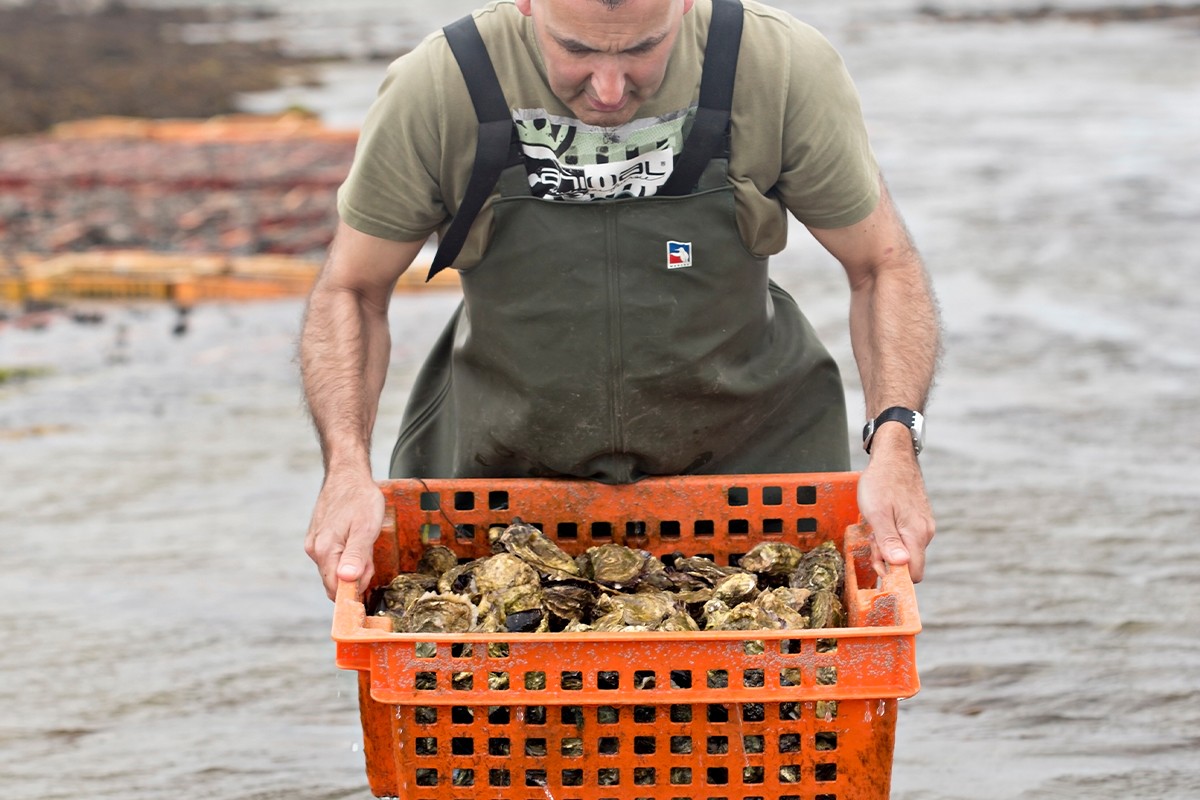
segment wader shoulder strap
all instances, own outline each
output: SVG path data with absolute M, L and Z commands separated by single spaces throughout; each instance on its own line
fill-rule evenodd
M 469 15 L 444 28 L 444 34 L 466 81 L 479 124 L 478 140 L 473 169 L 462 201 L 438 247 L 426 281 L 454 262 L 464 245 L 473 222 L 507 166 L 521 162 L 521 152 L 511 114 L 491 61 L 473 18 Z M 727 154 L 730 113 L 743 22 L 741 0 L 713 0 L 713 12 L 706 47 L 697 114 L 672 175 L 659 191 L 661 196 L 690 194 L 710 160 Z
M 479 124 L 478 139 L 473 168 L 464 196 L 439 245 L 426 281 L 432 279 L 438 272 L 454 263 L 466 240 L 472 224 L 507 165 L 520 162 L 520 149 L 509 108 L 485 45 L 472 16 L 469 15 L 444 28 L 444 34 L 465 79 Z
M 656 194 L 666 196 L 686 195 L 692 192 L 709 161 L 728 154 L 728 137 L 734 84 L 743 23 L 743 10 L 740 0 L 713 0 L 713 11 L 706 46 L 697 113 L 681 154 L 669 178 Z

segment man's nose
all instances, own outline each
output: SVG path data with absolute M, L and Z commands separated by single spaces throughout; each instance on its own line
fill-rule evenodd
M 624 72 L 616 61 L 600 65 L 593 73 L 591 81 L 596 98 L 601 104 L 612 106 L 620 104 L 625 93 L 626 82 Z

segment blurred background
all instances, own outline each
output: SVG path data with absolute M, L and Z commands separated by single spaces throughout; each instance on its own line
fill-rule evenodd
M 64 798 L 364 798 L 366 789 L 353 675 L 334 668 L 329 605 L 301 545 L 321 477 L 320 457 L 302 405 L 294 353 L 305 292 L 334 228 L 333 196 L 352 158 L 355 134 L 389 61 L 476 5 L 466 0 L 139 1 L 0 1 L 0 641 L 0 794 L 8 800 Z M 1200 4 L 994 0 L 775 0 L 833 40 L 858 84 L 877 157 L 932 274 L 944 316 L 947 355 L 928 411 L 929 447 L 921 457 L 940 527 L 918 595 L 924 630 L 917 643 L 922 692 L 900 704 L 892 793 L 897 799 L 1200 798 L 1200 437 L 1194 424 L 1200 383 Z M 863 409 L 846 323 L 848 295 L 841 269 L 795 224 L 788 250 L 771 261 L 776 280 L 793 293 L 842 366 L 852 421 Z M 391 366 L 374 439 L 376 472 L 381 478 L 413 375 L 459 298 L 453 282 L 394 297 Z

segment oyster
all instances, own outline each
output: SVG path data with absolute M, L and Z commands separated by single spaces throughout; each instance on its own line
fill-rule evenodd
M 740 562 L 741 568 L 757 574 L 772 576 L 786 576 L 794 572 L 801 562 L 805 551 L 784 542 L 763 542 L 756 545 L 744 555 Z
M 487 622 L 509 632 L 529 632 L 545 630 L 548 619 L 543 606 L 543 592 L 535 570 L 514 556 L 501 554 L 482 561 L 475 575 L 482 594 L 479 604 L 479 612 Z M 507 576 L 513 576 L 506 580 L 502 580 Z
M 534 527 L 515 520 L 514 523 L 504 530 L 498 537 L 498 545 L 509 553 L 519 558 L 548 578 L 559 580 L 580 575 L 580 570 L 574 559 L 570 556 L 541 531 Z
M 470 561 L 458 565 L 445 572 L 438 578 L 437 587 L 439 592 L 443 594 L 455 593 L 460 594 L 465 594 L 473 598 L 478 598 L 479 592 L 475 582 L 473 573 L 481 562 L 477 561 Z
M 657 557 L 643 551 L 636 551 L 643 553 L 644 559 L 636 583 L 638 591 L 672 591 L 676 589 L 676 584 L 671 575 L 667 570 L 663 562 Z
M 759 594 L 755 602 L 761 608 L 772 618 L 775 623 L 772 627 L 783 629 L 802 629 L 808 627 L 809 618 L 801 613 L 802 609 L 810 594 L 808 590 L 785 587 L 779 587 L 772 590 L 766 590 Z
M 458 565 L 458 558 L 454 551 L 444 545 L 437 545 L 426 548 L 417 566 L 417 573 L 438 577 Z
M 678 610 L 664 619 L 657 629 L 663 631 L 691 632 L 700 630 L 700 627 L 694 618 L 684 611 Z
M 596 603 L 594 626 L 597 630 L 621 630 L 631 627 L 647 630 L 658 630 L 665 620 L 680 614 L 672 594 L 664 592 L 647 592 L 633 595 L 602 595 Z
M 595 598 L 591 590 L 585 586 L 571 583 L 562 583 L 547 585 L 543 591 L 543 599 L 545 607 L 553 617 L 567 622 L 581 620 L 590 617 L 591 611 L 595 603 Z
M 541 583 L 538 572 L 526 562 L 517 556 L 507 553 L 503 553 L 476 561 L 473 573 L 473 579 L 479 593 L 484 595 L 501 591 L 516 586 L 537 586 Z
M 681 593 L 690 593 L 700 591 L 711 591 L 712 582 L 705 580 L 693 573 L 676 570 L 674 567 L 669 567 L 666 573 L 672 585 L 671 590 Z
M 382 592 L 382 608 L 381 613 L 402 614 L 406 612 L 417 599 L 427 592 L 437 588 L 437 580 L 432 576 L 407 573 L 396 576 Z
M 713 597 L 721 600 L 727 605 L 731 607 L 752 599 L 757 596 L 759 591 L 756 576 L 747 572 L 741 572 L 727 576 L 721 580 L 712 588 Z
M 485 597 L 477 607 L 478 615 L 476 623 L 472 629 L 473 632 L 496 633 L 506 631 L 505 618 L 501 604 L 488 601 Z
M 548 618 L 542 608 L 535 608 L 526 610 L 516 611 L 505 616 L 505 629 L 509 632 L 543 632 L 548 629 Z
M 676 604 L 682 609 L 696 622 L 703 628 L 704 616 L 704 605 L 713 598 L 713 592 L 711 588 L 692 591 L 675 593 Z
M 840 594 L 843 588 L 845 568 L 843 557 L 834 543 L 828 540 L 803 555 L 800 563 L 789 580 L 792 587 L 809 589 L 813 591 L 824 590 Z
M 754 603 L 746 602 L 730 608 L 719 600 L 715 599 L 705 606 L 707 622 L 706 630 L 760 630 L 773 629 L 777 627 L 772 619 L 764 609 Z
M 503 547 L 500 543 L 500 539 L 507 527 L 503 525 L 493 525 L 488 528 L 487 535 L 487 539 L 490 549 L 493 554 L 497 554 L 504 551 Z
M 468 632 L 477 622 L 477 610 L 468 597 L 456 594 L 438 594 L 428 592 L 416 600 L 405 614 L 393 618 L 393 630 L 397 632 L 435 633 Z
M 674 563 L 674 568 L 676 572 L 687 574 L 703 582 L 709 586 L 713 586 L 724 577 L 741 572 L 735 567 L 722 567 L 716 564 L 710 559 L 702 557 L 678 558 Z
M 593 630 L 592 625 L 576 620 L 572 620 L 564 627 L 562 632 L 589 632 Z
M 705 629 L 720 629 L 719 627 L 729 615 L 731 609 L 725 602 L 717 598 L 712 598 L 704 604 L 702 612 L 702 619 Z
M 845 626 L 845 613 L 838 595 L 830 591 L 820 590 L 813 593 L 809 603 L 809 628 L 815 629 L 820 628 L 841 627 Z
M 632 587 L 642 571 L 644 562 L 649 556 L 648 552 L 634 550 L 612 542 L 598 547 L 589 548 L 585 553 L 586 561 L 585 576 L 605 586 L 618 589 Z
M 486 596 L 494 599 L 493 601 L 502 608 L 505 615 L 534 610 L 543 610 L 544 594 L 540 584 L 535 583 L 517 583 Z

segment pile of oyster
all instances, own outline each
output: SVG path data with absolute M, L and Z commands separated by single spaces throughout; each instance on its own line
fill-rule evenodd
M 673 554 L 660 559 L 647 552 L 612 543 L 590 548 L 576 558 L 569 555 L 541 531 L 516 519 L 511 526 L 493 526 L 487 534 L 493 555 L 461 563 L 451 549 L 438 545 L 426 548 L 415 573 L 398 574 L 377 598 L 378 614 L 392 617 L 393 631 L 424 633 L 485 632 L 586 632 L 812 629 L 844 626 L 846 617 L 841 602 L 845 565 L 836 547 L 829 541 L 807 552 L 786 543 L 759 543 L 743 556 L 738 567 L 720 566 L 708 558 Z

